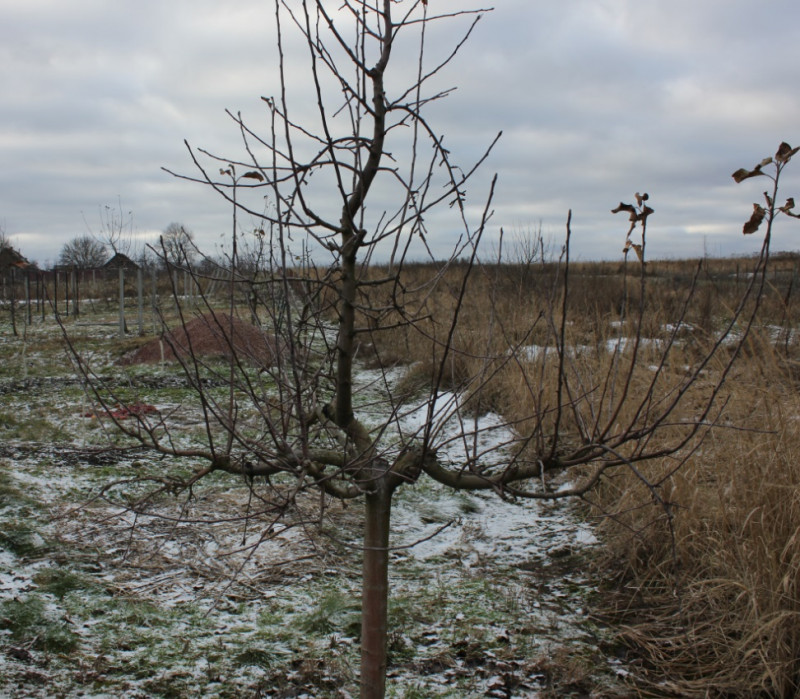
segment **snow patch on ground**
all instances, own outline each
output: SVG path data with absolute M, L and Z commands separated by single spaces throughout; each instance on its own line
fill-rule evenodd
M 136 517 L 116 500 L 90 499 L 100 484 L 135 476 L 152 462 L 136 455 L 99 465 L 84 463 L 63 449 L 21 447 L 4 455 L 15 478 L 55 516 L 54 525 L 36 524 L 56 545 L 28 562 L 0 549 L 0 600 L 36 594 L 34 578 L 41 569 L 76 569 L 96 586 L 55 599 L 47 593 L 48 610 L 81 637 L 80 664 L 32 650 L 31 660 L 17 660 L 0 651 L 1 692 L 35 667 L 43 682 L 30 681 L 22 696 L 156 696 L 167 686 L 198 696 L 245 695 L 261 682 L 266 693 L 279 682 L 298 687 L 295 696 L 345 696 L 356 693 L 352 667 L 357 663 L 357 639 L 348 625 L 357 615 L 360 506 L 331 504 L 321 522 L 318 515 L 319 496 L 301 493 L 287 521 L 275 522 L 258 491 L 247 524 L 248 491 L 243 481 L 221 476 L 197 488 L 191 499 L 161 502 L 158 511 Z M 401 697 L 412 688 L 429 696 L 502 696 L 507 678 L 521 682 L 514 696 L 538 696 L 546 681 L 537 664 L 560 648 L 594 659 L 597 639 L 583 615 L 593 583 L 568 560 L 595 542 L 591 528 L 569 504 L 505 500 L 491 492 L 456 493 L 426 478 L 398 490 L 393 506 L 392 603 L 408 605 L 406 613 L 394 611 L 389 692 Z M 398 408 L 386 444 L 429 431 L 440 458 L 451 466 L 479 456 L 497 467 L 510 457 L 504 447 L 514 436 L 499 415 L 466 412 L 458 395 L 446 391 L 437 396 L 430 414 L 424 397 Z M 362 371 L 358 378 L 359 414 L 369 414 L 369 404 L 385 404 L 385 389 L 401 379 L 404 369 Z M 85 401 L 75 390 L 71 399 L 45 395 L 40 402 L 58 405 L 54 421 L 70 415 L 77 446 L 98 438 L 90 421 L 80 416 Z
M 431 492 L 430 499 L 435 505 L 429 513 L 418 499 L 410 503 L 400 495 L 393 513 L 395 537 L 392 544 L 399 547 L 410 547 L 412 555 L 423 560 L 442 555 L 455 548 L 463 565 L 468 566 L 489 557 L 544 557 L 549 550 L 561 550 L 566 546 L 587 545 L 596 541 L 590 529 L 561 505 L 544 504 L 538 501 L 510 501 L 490 492 L 453 492 L 443 486 L 427 485 Z M 465 416 L 460 397 L 446 391 L 437 396 L 430 412 L 425 402 L 401 419 L 401 427 L 412 433 L 420 433 L 429 422 L 428 417 L 432 414 L 432 433 L 436 438 L 438 458 L 451 464 L 465 463 L 467 458 L 481 456 L 492 465 L 502 465 L 511 458 L 504 447 L 513 440 L 514 435 L 499 415 L 488 413 L 477 417 Z

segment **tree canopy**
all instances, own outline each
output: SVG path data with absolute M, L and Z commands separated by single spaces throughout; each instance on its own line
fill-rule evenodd
M 108 253 L 104 245 L 89 235 L 84 235 L 73 238 L 62 247 L 58 259 L 58 265 L 73 267 L 80 269 L 93 269 L 101 267 L 108 259 Z

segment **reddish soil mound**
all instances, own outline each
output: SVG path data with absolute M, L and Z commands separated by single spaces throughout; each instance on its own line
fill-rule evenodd
M 240 319 L 221 312 L 214 313 L 210 312 L 193 319 L 183 326 L 171 331 L 147 343 L 122 359 L 124 365 L 159 362 L 163 359 L 169 361 L 175 360 L 175 349 L 180 356 L 187 357 L 192 353 L 199 357 L 229 357 L 233 349 L 240 359 L 250 361 L 259 366 L 272 366 L 279 350 L 274 337 L 253 325 Z

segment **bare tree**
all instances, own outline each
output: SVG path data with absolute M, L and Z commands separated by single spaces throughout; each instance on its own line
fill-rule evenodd
M 92 237 L 112 250 L 114 254 L 130 255 L 135 254 L 131 249 L 134 243 L 133 224 L 133 211 L 125 211 L 120 198 L 116 206 L 106 205 L 99 207 L 99 226 L 95 232 L 84 215 L 84 221 Z
M 690 447 L 715 418 L 714 407 L 737 351 L 729 351 L 713 382 L 701 378 L 744 314 L 747 328 L 756 311 L 743 299 L 721 334 L 688 372 L 667 382 L 663 370 L 676 346 L 677 329 L 664 340 L 654 370 L 641 371 L 647 293 L 644 263 L 637 266 L 638 294 L 626 319 L 631 335 L 612 349 L 603 375 L 589 375 L 570 352 L 568 330 L 570 216 L 557 281 L 545 317 L 530 320 L 532 329 L 541 326 L 553 353 L 533 374 L 525 360 L 526 337 L 509 338 L 489 301 L 487 344 L 481 351 L 458 342 L 468 289 L 480 265 L 479 245 L 491 214 L 492 182 L 486 199 L 472 217 L 466 206 L 465 187 L 486 155 L 467 168 L 458 167 L 424 109 L 449 93 L 429 86 L 462 47 L 484 11 L 463 9 L 438 15 L 421 0 L 347 0 L 335 6 L 321 0 L 292 3 L 275 0 L 280 96 L 264 100 L 271 127 L 266 135 L 256 134 L 238 114 L 229 114 L 242 134 L 245 157 L 235 160 L 188 147 L 200 175 L 186 178 L 207 184 L 233 206 L 232 236 L 227 271 L 230 294 L 224 314 L 207 298 L 206 325 L 226 340 L 230 358 L 223 368 L 209 364 L 194 350 L 190 337 L 166 336 L 197 396 L 205 421 L 205 435 L 189 445 L 177 439 L 169 415 L 150 416 L 132 410 L 135 421 L 114 421 L 136 443 L 163 455 L 190 457 L 204 462 L 189 478 L 167 475 L 152 493 L 187 492 L 219 470 L 265 481 L 265 487 L 284 514 L 299 495 L 313 489 L 335 499 L 363 501 L 361 697 L 383 697 L 385 692 L 389 553 L 393 493 L 425 476 L 454 489 L 495 491 L 502 498 L 554 499 L 585 496 L 609 471 L 672 455 L 682 465 Z M 371 405 L 368 415 L 382 414 L 377 424 L 356 406 L 357 356 L 360 347 L 398 329 L 428 341 L 433 360 L 427 389 L 420 395 L 400 397 L 385 371 L 381 379 L 387 390 L 382 406 Z M 438 207 L 449 211 L 461 233 L 449 259 L 432 268 L 432 277 L 413 290 L 404 288 L 403 275 L 410 252 L 427 249 L 428 219 Z M 306 48 L 315 116 L 302 123 L 293 120 L 286 57 L 288 28 L 300 33 Z M 496 376 L 515 370 L 527 396 L 527 414 L 487 425 L 475 418 Z M 269 358 L 252 367 L 236 333 L 237 289 L 243 283 L 255 294 Z M 240 214 L 259 218 L 271 242 L 258 270 L 239 265 Z M 644 194 L 615 210 L 630 214 L 629 244 L 644 262 L 647 219 L 653 213 Z M 428 35 L 443 21 L 464 22 L 462 37 L 428 66 Z M 435 316 L 425 300 L 459 259 L 463 272 L 450 294 L 453 303 L 444 316 Z M 401 35 L 418 42 L 413 71 L 401 87 L 406 59 L 388 81 Z M 98 402 L 109 409 L 119 402 L 75 353 Z M 768 234 L 747 294 L 758 293 L 768 250 Z M 696 407 L 692 421 L 672 419 L 690 397 Z M 451 366 L 465 359 L 478 360 L 479 371 L 455 373 Z M 649 490 L 669 518 L 672 507 L 654 482 Z M 552 488 L 553 476 L 573 473 L 570 487 Z M 371 261 L 382 252 L 390 262 L 376 275 Z M 404 418 L 422 410 L 426 418 L 412 427 Z M 226 383 L 226 396 L 206 387 Z M 131 507 L 146 509 L 147 498 Z M 420 303 L 408 303 L 412 290 Z
M 95 269 L 101 267 L 108 259 L 108 254 L 105 245 L 89 235 L 74 237 L 63 246 L 59 254 L 58 265 L 73 267 L 80 269 Z
M 190 263 L 194 257 L 195 251 L 193 234 L 183 223 L 171 222 L 164 230 L 160 240 L 160 244 L 156 251 L 171 267 L 183 267 Z

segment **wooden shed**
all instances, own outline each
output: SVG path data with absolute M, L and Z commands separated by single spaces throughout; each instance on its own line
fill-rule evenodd
M 134 271 L 139 269 L 139 265 L 129 258 L 129 257 L 122 253 L 116 252 L 103 266 L 104 269 L 119 269 L 120 267 L 127 271 Z

